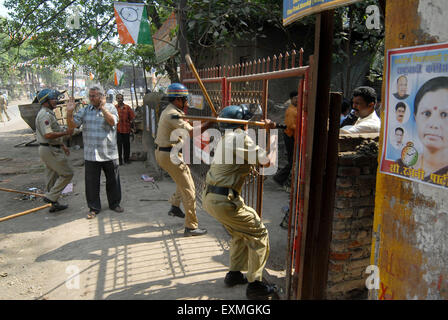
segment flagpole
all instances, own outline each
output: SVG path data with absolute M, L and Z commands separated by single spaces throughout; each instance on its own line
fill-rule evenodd
M 138 106 L 138 100 L 136 88 L 136 80 L 135 67 L 134 63 L 132 63 L 133 69 L 134 85 L 134 91 L 136 103 L 136 109 Z
M 132 82 L 130 82 L 130 92 L 131 98 L 132 108 L 134 108 L 134 104 L 132 92 Z
M 148 87 L 146 75 L 145 65 L 143 59 L 142 62 L 143 73 L 145 85 L 146 90 L 145 93 L 145 95 L 147 91 L 148 93 Z
M 75 74 L 75 66 L 73 63 L 72 70 L 72 98 L 74 98 L 74 90 Z

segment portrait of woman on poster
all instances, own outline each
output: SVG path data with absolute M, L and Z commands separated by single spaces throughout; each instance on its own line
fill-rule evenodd
M 448 77 L 436 77 L 425 82 L 417 92 L 414 102 L 414 115 L 418 137 L 423 148 L 421 153 L 415 152 L 416 150 L 412 146 L 403 152 L 401 158 L 397 162 L 401 166 L 411 166 L 416 169 L 420 169 L 424 171 L 424 181 L 440 184 L 447 185 L 445 177 L 442 182 L 440 177 L 448 174 Z M 431 178 L 431 174 L 438 175 Z M 434 177 L 438 180 L 435 183 Z

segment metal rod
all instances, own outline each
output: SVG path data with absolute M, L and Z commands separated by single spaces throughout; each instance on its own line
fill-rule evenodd
M 0 218 L 0 222 L 1 222 L 15 218 L 21 216 L 29 214 L 46 208 L 51 207 L 51 204 L 45 204 L 45 205 L 19 213 L 11 215 L 6 217 Z
M 73 65 L 72 68 L 72 98 L 74 98 L 74 90 L 75 74 L 75 65 Z
M 198 73 L 195 67 L 189 54 L 188 53 L 185 57 L 187 63 L 194 75 L 199 84 L 200 87 L 209 105 L 212 110 L 213 113 L 216 117 L 217 113 L 216 110 L 214 106 L 202 81 L 200 78 Z

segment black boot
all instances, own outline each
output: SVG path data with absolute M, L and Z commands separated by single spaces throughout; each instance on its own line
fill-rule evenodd
M 246 284 L 248 281 L 246 277 L 239 271 L 229 271 L 226 275 L 224 280 L 225 284 L 229 287 L 232 287 L 239 284 Z
M 64 210 L 68 208 L 68 205 L 63 205 L 59 203 L 56 201 L 52 201 L 49 199 L 45 197 L 44 196 L 43 201 L 47 203 L 51 203 L 53 205 L 50 208 L 49 212 L 51 212 L 51 213 Z
M 172 216 L 176 216 L 181 218 L 185 218 L 185 215 L 179 207 L 173 206 L 172 206 L 168 213 L 168 215 Z
M 246 292 L 246 295 L 249 300 L 270 300 L 275 299 L 275 300 L 279 299 L 277 291 L 277 287 L 274 285 L 267 284 L 263 282 L 259 281 L 255 281 L 248 284 Z

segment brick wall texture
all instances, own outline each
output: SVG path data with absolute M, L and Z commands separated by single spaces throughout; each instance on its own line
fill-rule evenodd
M 367 291 L 365 283 L 368 276 L 365 271 L 370 262 L 374 210 L 377 158 L 378 153 L 375 149 L 376 142 L 371 140 L 362 141 L 364 148 L 357 148 L 358 150 L 339 153 L 333 223 L 332 228 L 332 238 L 330 250 L 328 278 L 326 295 L 326 299 L 367 299 Z

